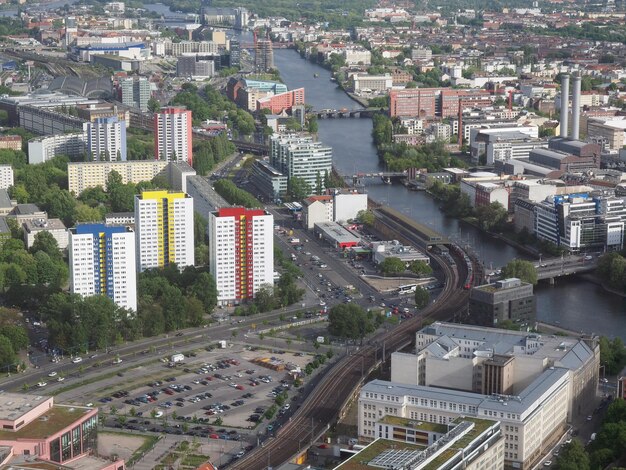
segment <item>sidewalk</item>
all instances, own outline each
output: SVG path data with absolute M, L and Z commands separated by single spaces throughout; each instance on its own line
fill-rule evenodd
M 152 470 L 159 462 L 171 450 L 173 450 L 181 439 L 180 436 L 171 435 L 167 435 L 159 441 L 158 441 L 154 448 L 150 451 L 141 459 L 132 466 L 131 468 L 135 470 Z

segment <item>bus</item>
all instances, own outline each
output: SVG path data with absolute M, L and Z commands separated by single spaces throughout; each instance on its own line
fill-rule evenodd
M 417 288 L 417 284 L 410 284 L 408 285 L 403 285 L 398 287 L 397 292 L 400 295 L 404 294 L 415 293 Z

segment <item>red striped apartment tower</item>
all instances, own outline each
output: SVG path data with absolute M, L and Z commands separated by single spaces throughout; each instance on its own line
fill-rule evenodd
M 185 162 L 192 166 L 192 112 L 183 107 L 165 107 L 155 114 L 154 123 L 154 127 L 155 159 L 168 161 Z
M 273 254 L 273 216 L 264 210 L 234 207 L 230 208 L 222 208 L 210 214 L 208 227 L 209 233 L 209 241 L 210 271 L 216 282 L 218 293 L 218 304 L 223 305 L 233 305 L 253 298 L 261 286 L 266 285 L 273 286 L 274 277 Z

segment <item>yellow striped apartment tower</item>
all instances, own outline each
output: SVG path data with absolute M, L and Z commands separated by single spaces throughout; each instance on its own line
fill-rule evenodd
M 175 262 L 180 269 L 194 265 L 194 234 L 193 199 L 188 195 L 182 192 L 171 192 L 163 190 L 156 191 L 145 191 L 135 197 L 135 219 L 137 263 L 137 267 L 140 272 L 148 269 L 165 267 Z

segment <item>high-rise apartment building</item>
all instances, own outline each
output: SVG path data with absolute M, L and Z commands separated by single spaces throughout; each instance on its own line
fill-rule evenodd
M 137 251 L 137 270 L 142 271 L 153 268 L 161 268 L 175 262 L 180 269 L 194 265 L 194 228 L 193 199 L 188 195 L 182 192 L 154 191 L 145 191 L 140 195 L 135 196 L 135 220 Z
M 128 106 L 136 107 L 144 111 L 148 111 L 148 102 L 151 96 L 150 82 L 145 78 L 141 77 L 139 78 L 125 78 L 120 80 L 121 99 L 122 103 Z
M 270 143 L 270 161 L 271 165 L 289 178 L 298 177 L 304 180 L 309 184 L 311 191 L 315 190 L 318 180 L 318 175 L 323 180 L 326 173 L 330 174 L 332 170 L 332 148 L 324 146 L 321 142 L 313 141 L 312 137 L 308 136 L 292 134 L 272 136 Z
M 136 287 L 135 251 L 135 234 L 129 227 L 115 226 L 107 226 L 103 224 L 83 224 L 71 229 L 69 233 L 69 247 L 70 285 L 71 291 L 84 297 L 96 295 L 104 295 L 110 298 L 119 306 L 133 311 L 137 310 Z
M 218 302 L 223 305 L 230 304 L 253 298 L 261 286 L 273 283 L 273 216 L 263 210 L 235 207 L 221 209 L 209 215 L 209 243 L 210 271 L 216 281 L 218 293 Z
M 273 48 L 272 41 L 268 39 L 257 39 L 255 46 L 255 53 L 254 62 L 255 70 L 260 72 L 264 72 L 274 68 L 273 53 Z
M 165 107 L 155 114 L 154 123 L 155 159 L 170 161 L 185 162 L 192 166 L 192 112 L 182 107 Z
M 83 129 L 85 133 L 87 142 L 87 151 L 90 156 L 90 160 L 99 161 L 127 161 L 126 138 L 126 129 L 125 122 L 120 120 L 116 117 L 103 117 L 97 118 L 92 122 L 87 122 L 83 124 Z

